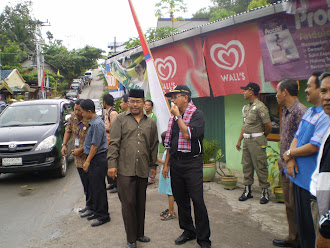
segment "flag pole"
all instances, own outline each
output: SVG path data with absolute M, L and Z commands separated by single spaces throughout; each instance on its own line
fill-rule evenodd
M 147 42 L 144 34 L 142 31 L 142 29 L 138 19 L 133 5 L 131 0 L 128 0 L 133 17 L 139 36 L 141 42 L 141 46 L 143 51 L 144 57 L 145 55 L 145 60 L 147 60 L 149 55 L 155 68 L 157 67 L 156 66 L 153 57 Z M 158 78 L 158 81 L 163 92 L 164 92 L 163 85 L 158 72 L 156 68 L 156 73 Z M 170 106 L 168 101 L 164 94 L 163 95 L 163 96 L 166 102 L 168 109 L 170 109 Z

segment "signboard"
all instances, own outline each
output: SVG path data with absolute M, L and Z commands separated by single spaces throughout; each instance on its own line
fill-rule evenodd
M 265 76 L 265 80 L 270 81 L 278 81 L 287 77 L 299 80 L 305 80 L 309 78 L 314 71 L 324 71 L 330 68 L 330 20 L 329 16 L 330 10 L 327 5 L 319 6 L 307 10 L 304 8 L 298 8 L 293 16 L 283 13 L 274 15 L 270 17 L 260 19 L 258 23 L 260 42 Z
M 241 86 L 245 86 L 250 82 L 260 83 L 261 89 L 263 80 L 262 74 L 262 65 L 260 48 L 258 40 L 258 29 L 256 23 L 252 23 L 244 24 L 237 27 L 233 27 L 208 34 L 205 39 L 204 46 L 203 48 L 209 77 L 214 97 L 215 96 L 219 96 L 233 94 L 239 94 L 243 92 L 240 88 Z
M 187 85 L 190 89 L 192 93 L 192 97 L 203 97 L 210 96 L 210 91 L 206 69 L 204 60 L 201 39 L 196 37 L 182 42 L 178 42 L 160 48 L 154 49 L 152 51 L 153 56 L 157 71 L 162 82 L 164 91 L 167 92 L 179 84 Z

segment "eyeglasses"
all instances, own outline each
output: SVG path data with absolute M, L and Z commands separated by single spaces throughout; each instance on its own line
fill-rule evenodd
M 179 97 L 184 96 L 186 95 L 174 95 L 170 98 L 173 100 Z
M 138 100 L 129 100 L 129 103 L 132 104 L 140 104 L 144 103 L 144 101 Z

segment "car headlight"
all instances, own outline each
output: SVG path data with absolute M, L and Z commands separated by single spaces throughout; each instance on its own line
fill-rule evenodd
M 53 134 L 52 136 L 50 136 L 45 139 L 41 142 L 40 143 L 35 150 L 36 151 L 42 150 L 49 149 L 55 146 L 56 142 L 56 138 Z

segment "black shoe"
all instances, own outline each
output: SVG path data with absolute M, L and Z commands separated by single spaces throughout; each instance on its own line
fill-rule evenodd
M 210 248 L 212 247 L 208 244 L 201 244 L 200 247 L 203 248 Z
M 183 234 L 178 237 L 175 241 L 176 246 L 177 245 L 180 245 L 186 243 L 188 241 L 196 239 L 196 235 L 194 234 L 192 235 L 186 234 L 184 231 Z
M 262 190 L 261 200 L 260 198 L 260 204 L 267 204 L 269 202 L 269 198 L 268 189 L 264 188 Z
M 147 243 L 145 242 L 150 242 L 150 238 L 146 236 L 141 236 L 143 237 L 139 237 L 138 236 L 137 241 Z
M 131 243 L 127 242 L 127 244 L 126 248 L 136 248 L 136 243 L 134 242 L 135 243 Z
M 241 196 L 240 198 L 239 196 L 239 201 L 246 201 L 248 199 L 253 198 L 252 192 L 251 185 L 247 186 L 246 185 L 242 195 Z
M 113 188 L 108 192 L 113 193 L 117 193 L 117 188 L 115 187 Z
M 108 222 L 110 222 L 110 218 L 107 219 L 103 220 L 96 219 L 93 223 L 92 221 L 91 226 L 94 227 L 102 225 Z
M 297 246 L 290 242 L 286 240 L 279 240 L 275 239 L 273 240 L 273 244 L 274 246 L 283 247 L 297 247 Z
M 91 210 L 87 210 L 82 214 L 81 213 L 80 217 L 83 218 L 93 215 L 93 211 Z
M 106 188 L 106 190 L 110 190 L 114 188 L 113 184 L 109 184 Z
M 90 208 L 86 207 L 81 209 L 78 211 L 81 213 L 83 213 L 89 209 Z
M 88 216 L 87 219 L 88 220 L 98 219 L 97 218 L 97 216 L 93 214 L 93 215 Z

